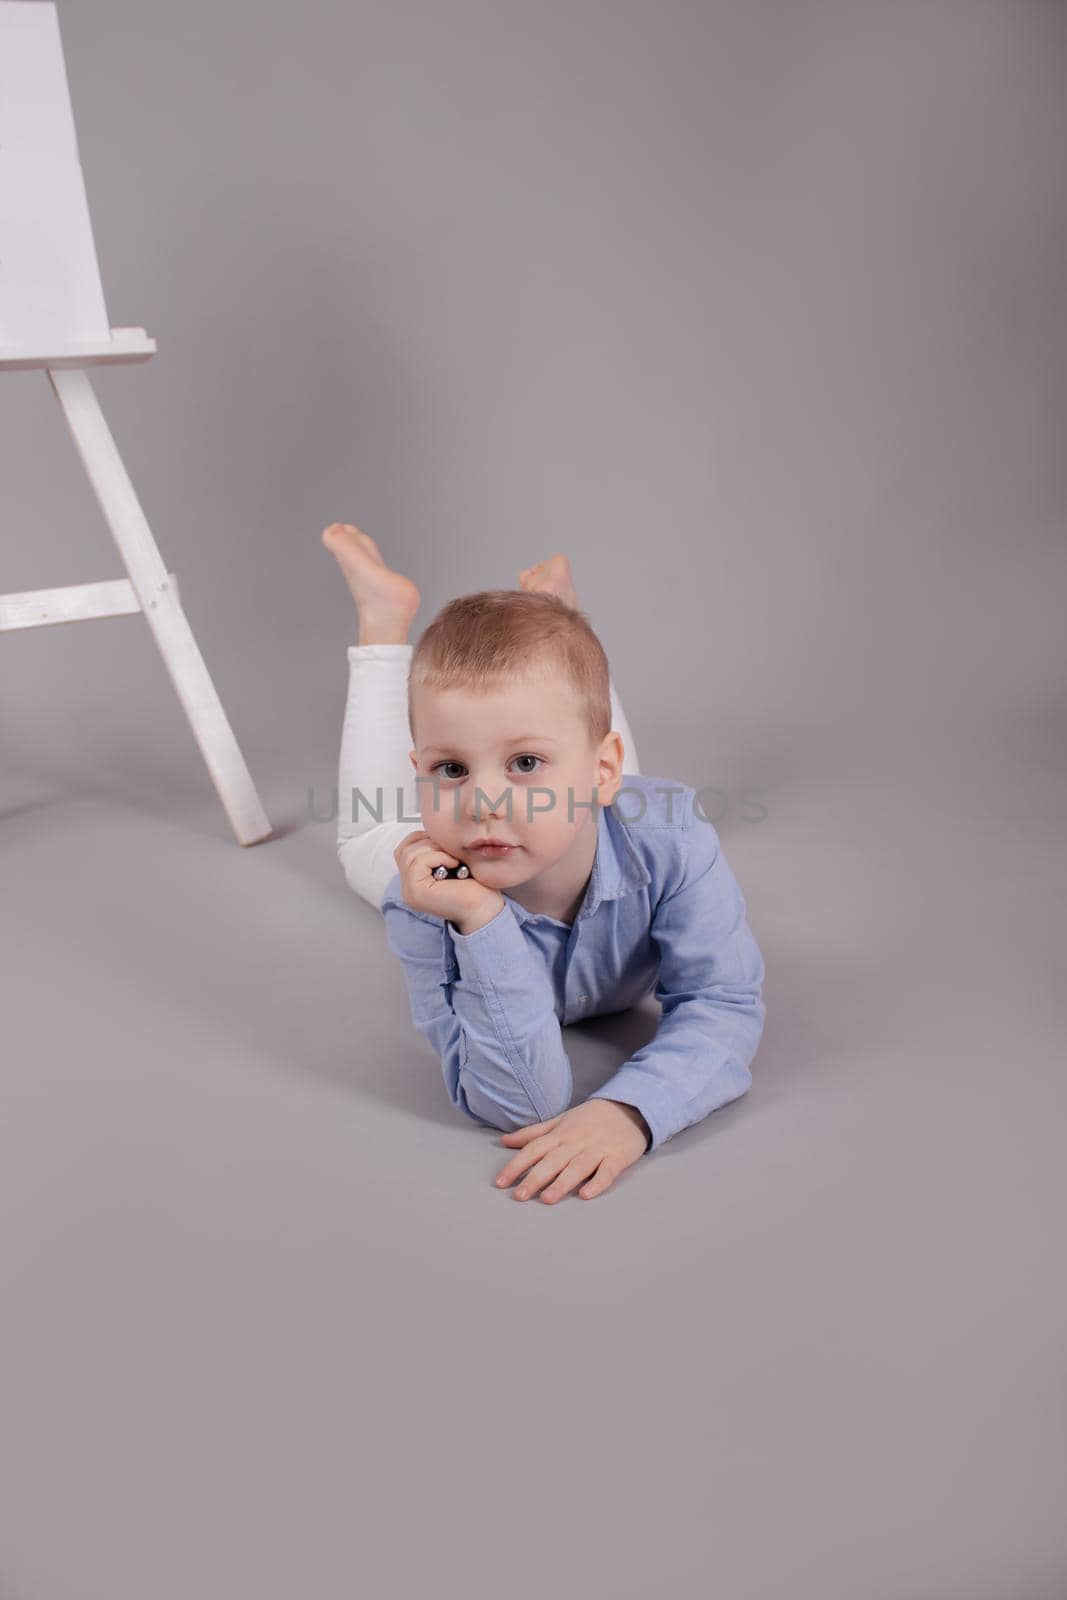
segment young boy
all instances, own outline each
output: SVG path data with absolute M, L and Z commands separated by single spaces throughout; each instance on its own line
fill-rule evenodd
M 387 567 L 373 538 L 351 525 L 333 523 L 321 537 L 343 570 L 359 611 L 360 644 L 348 647 L 350 678 L 340 757 L 338 854 L 351 887 L 383 911 L 388 944 L 403 964 L 414 1024 L 438 1052 L 450 1101 L 477 1123 L 506 1130 L 501 1141 L 517 1150 L 495 1181 L 550 1204 L 575 1188 L 584 1199 L 598 1196 L 641 1155 L 745 1092 L 764 1023 L 763 958 L 746 920 L 744 898 L 691 786 L 641 775 L 603 648 L 576 600 L 567 559 L 561 553 L 519 575 L 520 589 L 470 593 L 445 605 L 413 648 L 407 636 L 420 600 L 415 584 Z M 572 1080 L 560 1024 L 628 1008 L 653 990 L 663 1009 L 657 1033 L 585 1102 L 571 1108 Z

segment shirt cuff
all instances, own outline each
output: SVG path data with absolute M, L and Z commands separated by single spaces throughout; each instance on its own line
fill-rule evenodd
M 623 1066 L 615 1075 L 587 1097 L 616 1100 L 635 1107 L 645 1119 L 651 1133 L 651 1140 L 646 1151 L 650 1153 L 672 1136 L 676 1119 L 669 1107 L 664 1105 L 657 1087 L 641 1069 Z
M 513 972 L 516 963 L 529 963 L 531 955 L 530 948 L 515 916 L 506 902 L 493 918 L 469 934 L 460 933 L 449 919 L 448 928 L 458 958 L 462 976 L 479 982 L 496 981 L 508 972 Z

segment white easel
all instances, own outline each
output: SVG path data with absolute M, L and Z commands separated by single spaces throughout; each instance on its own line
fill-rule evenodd
M 150 627 L 238 841 L 247 846 L 271 835 L 271 827 L 180 602 L 176 576 L 168 573 L 93 390 L 87 367 L 147 360 L 157 348 L 142 328 L 109 328 L 82 176 L 55 0 L 0 0 L 0 372 L 45 369 L 126 569 L 129 578 L 0 596 L 0 631 L 140 612 Z

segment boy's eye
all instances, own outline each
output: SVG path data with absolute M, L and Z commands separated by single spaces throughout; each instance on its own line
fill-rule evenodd
M 456 761 L 447 760 L 434 764 L 430 770 L 435 773 L 440 771 L 445 778 L 449 779 L 459 775 L 447 771 L 443 769 L 457 767 L 464 771 L 463 764 Z M 544 759 L 531 754 L 524 754 L 514 758 L 516 762 L 525 762 L 542 763 Z M 521 775 L 530 775 L 538 769 L 533 766 L 520 769 Z

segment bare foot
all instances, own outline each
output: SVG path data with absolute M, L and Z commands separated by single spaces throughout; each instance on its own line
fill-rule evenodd
M 405 576 L 388 568 L 374 539 L 353 525 L 334 522 L 322 530 L 322 543 L 338 561 L 359 612 L 361 643 L 382 642 L 406 642 L 409 628 L 420 604 L 420 593 L 414 582 Z
M 568 557 L 562 553 L 556 553 L 540 563 L 519 573 L 519 585 L 528 592 L 546 592 L 556 595 L 573 609 L 578 609 L 578 600 L 574 586 Z

